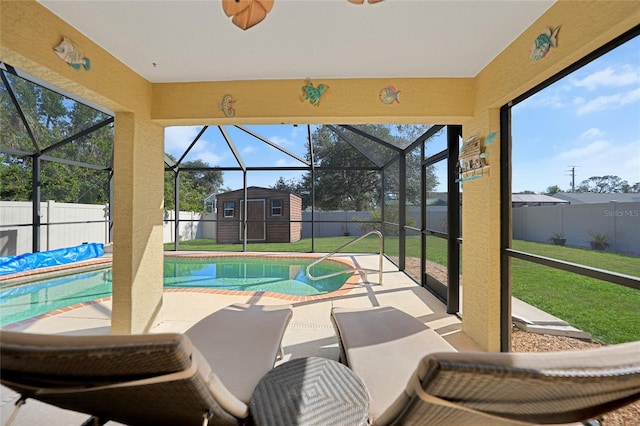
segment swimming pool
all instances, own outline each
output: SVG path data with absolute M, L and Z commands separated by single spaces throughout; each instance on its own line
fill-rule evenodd
M 171 256 L 164 259 L 164 289 L 189 288 L 205 288 L 221 290 L 274 293 L 298 296 L 310 296 L 328 294 L 341 288 L 352 274 L 348 273 L 316 281 L 309 280 L 306 276 L 305 269 L 316 258 L 226 256 L 204 257 L 183 257 Z M 100 270 L 80 273 L 23 284 L 0 290 L 0 327 L 73 305 L 112 296 L 111 267 Z M 348 265 L 331 261 L 326 261 L 312 268 L 311 274 L 316 277 L 350 269 Z

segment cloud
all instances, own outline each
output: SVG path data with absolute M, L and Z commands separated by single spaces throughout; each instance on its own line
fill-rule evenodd
M 249 145 L 242 149 L 242 153 L 248 154 L 252 153 L 256 151 L 255 147 L 253 145 Z
M 580 106 L 577 111 L 577 115 L 581 115 L 597 111 L 600 111 L 610 109 L 616 109 L 620 107 L 640 100 L 640 88 L 638 88 L 628 92 L 623 92 L 608 96 L 600 96 L 585 102 L 583 99 L 577 99 L 575 103 Z
M 567 102 L 566 92 L 571 91 L 571 86 L 565 84 L 557 86 L 551 86 L 540 92 L 539 92 L 521 103 L 520 106 L 527 106 L 547 108 L 558 109 L 566 106 Z
M 591 91 L 599 87 L 620 87 L 640 83 L 640 68 L 635 68 L 629 65 L 624 65 L 619 70 L 609 67 L 603 70 L 595 72 L 581 79 L 573 78 L 571 80 L 572 84 L 577 87 L 583 87 Z
M 193 141 L 201 130 L 203 126 L 177 126 L 165 128 L 165 143 L 164 147 L 165 151 L 172 155 L 177 159 L 181 157 L 189 146 Z M 207 138 L 212 135 L 206 131 L 203 135 L 190 150 L 184 161 L 189 161 L 198 159 L 203 161 L 212 166 L 220 165 L 223 159 L 229 155 L 221 154 L 220 149 L 215 149 L 213 143 Z
M 562 152 L 556 155 L 553 159 L 556 161 L 569 161 L 574 163 L 586 158 L 591 158 L 595 157 L 599 154 L 606 150 L 611 144 L 608 142 L 603 140 L 599 140 L 591 143 L 587 145 L 582 146 Z
M 591 128 L 582 133 L 581 138 L 584 139 L 592 139 L 601 137 L 605 134 L 602 130 L 596 128 Z
M 165 128 L 165 139 L 164 146 L 165 151 L 175 156 L 180 157 L 195 138 L 203 126 L 177 126 L 175 127 L 169 127 Z
M 306 126 L 291 126 L 290 137 L 294 140 L 298 138 L 298 135 L 304 127 L 306 130 Z
M 286 159 L 282 158 L 277 160 L 275 165 L 278 167 L 297 167 L 301 166 L 301 164 L 295 160 L 291 159 Z
M 209 151 L 205 151 L 203 152 L 199 152 L 197 158 L 205 162 L 211 166 L 216 166 L 220 165 L 223 157 Z
M 271 137 L 268 140 L 279 146 L 284 147 L 289 146 L 293 146 L 296 144 L 289 139 L 279 136 L 280 135 L 276 135 Z
M 563 152 L 550 159 L 547 163 L 549 169 L 564 170 L 571 165 L 576 165 L 576 185 L 593 176 L 615 175 L 632 184 L 640 181 L 640 140 L 621 143 L 598 140 L 586 145 Z
M 626 180 L 631 184 L 634 184 L 640 181 L 640 140 L 631 143 L 626 147 L 622 148 L 625 150 L 621 154 L 623 155 L 616 173 L 620 173 L 619 176 Z

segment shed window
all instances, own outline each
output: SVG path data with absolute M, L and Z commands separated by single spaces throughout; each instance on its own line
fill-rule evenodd
M 271 215 L 274 216 L 282 216 L 282 201 L 280 200 L 272 200 L 272 204 L 271 206 L 272 210 Z
M 224 216 L 225 218 L 230 217 L 234 217 L 234 202 L 230 201 L 231 202 L 224 202 Z

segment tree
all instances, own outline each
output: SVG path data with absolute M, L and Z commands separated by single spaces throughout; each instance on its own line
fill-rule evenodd
M 640 182 L 636 182 L 635 184 L 629 186 L 625 192 L 628 193 L 640 193 Z
M 0 84 L 0 144 L 25 153 L 25 155 L 1 155 L 0 160 L 0 174 L 2 181 L 0 188 L 0 199 L 28 201 L 32 199 L 32 157 L 37 158 L 40 151 L 48 149 L 90 127 L 109 118 L 108 115 L 49 90 L 10 74 L 6 74 L 11 89 L 34 137 L 32 141 L 9 93 L 9 88 Z M 42 158 L 40 176 L 41 200 L 53 199 L 59 202 L 108 203 L 108 183 L 111 164 L 113 140 L 113 129 L 111 125 L 107 125 L 87 135 L 75 138 L 66 143 L 46 151 L 44 156 L 101 166 L 105 170 L 98 170 Z
M 9 84 L 33 134 L 35 141 L 35 146 L 4 84 L 0 85 L 0 144 L 14 150 L 25 152 L 26 156 L 0 154 L 0 200 L 30 201 L 32 197 L 32 157 L 38 157 L 38 151 L 46 150 L 45 155 L 62 161 L 42 159 L 40 178 L 42 199 L 73 203 L 92 203 L 101 204 L 109 202 L 109 171 L 112 167 L 113 147 L 113 124 L 105 125 L 83 136 L 76 136 L 87 129 L 110 118 L 110 116 L 76 101 L 15 76 L 7 74 Z M 181 210 L 203 211 L 203 199 L 208 195 L 218 191 L 222 184 L 222 173 L 218 171 L 189 170 L 189 168 L 205 168 L 210 166 L 201 160 L 194 160 L 180 165 L 180 178 Z M 165 178 L 165 203 L 169 209 L 174 205 L 173 173 L 166 173 Z M 71 164 L 68 160 L 97 166 L 103 170 Z M 66 143 L 55 145 L 70 138 Z
M 21 157 L 11 158 L 6 154 L 0 153 L 0 200 L 15 201 L 26 201 L 30 200 L 31 194 L 31 187 L 24 183 L 30 183 L 32 179 L 31 174 L 31 166 L 29 160 Z
M 312 182 L 311 173 L 304 174 L 300 183 L 295 182 L 297 193 L 305 199 L 305 194 L 310 194 L 312 185 L 315 185 L 316 208 L 323 210 L 354 210 L 361 211 L 379 208 L 382 179 L 381 166 L 387 165 L 385 172 L 385 193 L 399 193 L 399 169 L 398 162 L 391 162 L 398 154 L 395 150 L 363 136 L 343 129 L 341 131 L 360 151 L 346 142 L 327 126 L 321 126 L 314 131 L 314 163 L 319 169 L 315 171 Z M 362 125 L 357 127 L 364 132 L 398 147 L 408 146 L 418 136 L 426 131 L 427 126 L 385 125 Z M 407 179 L 406 184 L 407 202 L 418 202 L 421 193 L 420 182 L 420 154 L 418 149 L 407 154 L 406 163 Z M 426 189 L 434 188 L 438 183 L 432 168 L 428 168 Z M 366 152 L 366 156 L 359 151 Z M 310 159 L 309 152 L 306 159 Z
M 179 185 L 180 197 L 179 210 L 186 211 L 204 212 L 204 200 L 207 196 L 220 191 L 223 183 L 223 179 L 222 172 L 215 170 L 200 170 L 211 166 L 207 163 L 199 159 L 182 163 L 179 167 Z M 175 175 L 174 171 L 165 172 L 164 188 L 165 186 L 165 209 L 170 210 L 174 209 L 175 203 L 174 183 Z M 175 158 L 169 154 L 166 155 L 175 161 Z M 188 170 L 191 168 L 197 168 L 198 170 Z
M 294 178 L 286 179 L 284 177 L 280 177 L 270 188 L 273 189 L 287 191 L 298 194 L 301 190 L 301 181 Z
M 620 193 L 629 192 L 631 187 L 626 180 L 622 180 L 620 177 L 611 175 L 606 175 L 604 176 L 594 176 L 582 181 L 576 190 L 576 192 L 609 193 Z
M 549 186 L 544 193 L 546 195 L 552 196 L 553 195 L 564 192 L 558 185 L 552 185 L 554 186 Z

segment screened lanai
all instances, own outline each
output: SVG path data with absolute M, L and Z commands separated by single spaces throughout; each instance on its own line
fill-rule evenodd
M 508 201 L 509 143 L 508 107 L 511 102 L 636 27 L 640 10 L 634 2 L 420 2 L 388 1 L 358 4 L 347 2 L 293 2 L 276 0 L 274 10 L 252 28 L 239 29 L 223 13 L 218 2 L 131 2 L 2 2 L 2 62 L 53 86 L 113 117 L 112 203 L 109 220 L 113 225 L 114 295 L 120 295 L 113 311 L 113 331 L 127 333 L 144 330 L 156 322 L 162 305 L 161 264 L 164 249 L 161 231 L 166 193 L 163 176 L 180 175 L 179 180 L 197 170 L 180 170 L 180 155 L 165 163 L 166 128 L 194 126 L 216 134 L 220 145 L 227 148 L 241 144 L 234 134 L 261 125 L 310 126 L 305 147 L 320 125 L 353 152 L 366 151 L 361 167 L 380 177 L 378 205 L 381 217 L 389 219 L 389 206 L 398 205 L 398 220 L 389 224 L 398 229 L 398 266 L 403 269 L 402 239 L 414 236 L 447 241 L 447 251 L 461 246 L 453 226 L 460 223 L 463 230 L 465 291 L 461 298 L 463 331 L 486 350 L 509 350 L 510 317 L 509 252 L 510 236 L 502 229 L 511 222 L 504 209 Z M 450 181 L 460 176 L 436 173 L 441 183 L 447 182 L 448 206 L 447 233 L 426 226 L 426 220 L 407 223 L 402 187 L 415 183 L 409 178 L 416 170 L 427 174 L 431 165 L 452 171 L 455 157 L 447 150 L 459 150 L 459 137 L 495 135 L 499 141 L 487 148 L 487 168 L 481 178 L 463 182 L 462 196 Z M 444 125 L 432 144 L 418 139 L 432 126 L 400 145 L 387 145 L 363 136 L 357 128 L 391 123 Z M 70 67 L 52 51 L 66 35 L 92 63 L 90 69 Z M 541 58 L 530 50 L 539 36 L 560 26 L 558 43 Z M 292 152 L 304 162 L 283 153 L 303 173 L 329 173 L 303 151 Z M 229 173 L 252 175 L 270 171 L 254 169 L 239 151 L 236 164 L 227 163 Z M 318 106 L 310 103 L 301 89 L 310 83 L 327 87 Z M 219 106 L 227 94 L 237 99 L 234 116 L 226 116 Z M 383 103 L 379 93 L 388 88 L 401 91 L 400 102 Z M 434 200 L 423 185 L 418 206 L 422 209 Z M 107 186 L 110 162 L 98 172 Z M 28 147 L 12 148 L 33 155 L 37 148 Z M 461 263 L 450 256 L 447 268 Z M 372 145 L 386 154 L 380 157 L 372 152 Z M 450 208 L 461 199 L 464 210 Z M 43 31 L 27 31 L 26 23 Z
M 401 270 L 405 269 L 407 243 L 420 247 L 420 274 L 412 274 L 416 281 L 430 287 L 443 300 L 450 300 L 450 313 L 458 312 L 460 189 L 457 162 L 461 139 L 460 126 L 428 125 L 299 125 L 235 126 L 202 126 L 191 129 L 197 135 L 191 139 L 167 137 L 165 150 L 176 154 L 165 154 L 165 210 L 181 211 L 182 192 L 189 192 L 185 205 L 202 205 L 209 191 L 223 192 L 240 188 L 246 194 L 251 182 L 272 182 L 271 187 L 288 182 L 281 175 L 290 172 L 298 173 L 299 179 L 290 178 L 286 189 L 302 197 L 306 218 L 300 221 L 309 230 L 293 251 L 317 252 L 315 240 L 327 235 L 316 235 L 323 225 L 337 224 L 357 237 L 373 229 L 383 232 L 385 253 Z M 2 199 L 6 201 L 31 201 L 32 220 L 1 224 L 0 229 L 31 228 L 31 252 L 45 251 L 50 248 L 51 228 L 60 233 L 89 224 L 107 224 L 104 244 L 111 245 L 114 223 L 109 206 L 113 205 L 113 116 L 65 95 L 55 88 L 6 64 L 2 64 L 2 122 L 6 132 L 0 150 L 4 157 Z M 199 251 L 257 251 L 245 236 L 252 221 L 245 213 L 238 215 L 242 244 L 207 247 L 196 234 L 182 244 L 181 223 L 195 221 L 176 215 L 164 219 L 179 237 L 165 244 L 165 250 L 193 250 L 187 242 L 194 242 Z M 41 202 L 51 200 L 59 203 L 104 204 L 104 220 L 42 221 Z M 453 261 L 446 277 L 430 273 L 427 252 L 427 239 L 437 239 L 450 248 L 446 253 Z M 299 135 L 296 141 L 276 143 L 258 133 L 269 127 L 284 128 Z M 288 161 L 254 158 L 249 155 L 255 144 L 265 145 Z M 191 178 L 203 181 L 213 174 L 215 182 L 213 187 L 180 185 L 180 181 Z M 199 157 L 206 150 L 206 146 L 223 159 L 220 164 L 210 165 Z M 429 202 L 437 195 L 446 208 L 431 212 Z M 216 216 L 197 218 L 197 226 L 216 225 Z M 339 217 L 321 218 L 320 213 L 339 209 Z M 8 251 L 17 244 L 7 239 L 4 255 L 22 254 Z M 351 252 L 367 251 L 369 247 L 356 245 L 349 248 Z M 329 250 L 323 244 L 324 251 L 330 251 L 343 242 L 334 240 Z M 229 181 L 242 184 L 239 188 L 229 188 Z M 237 174 L 235 181 L 224 177 Z M 182 136 L 181 126 L 173 129 Z M 436 194 L 436 185 L 445 190 Z

